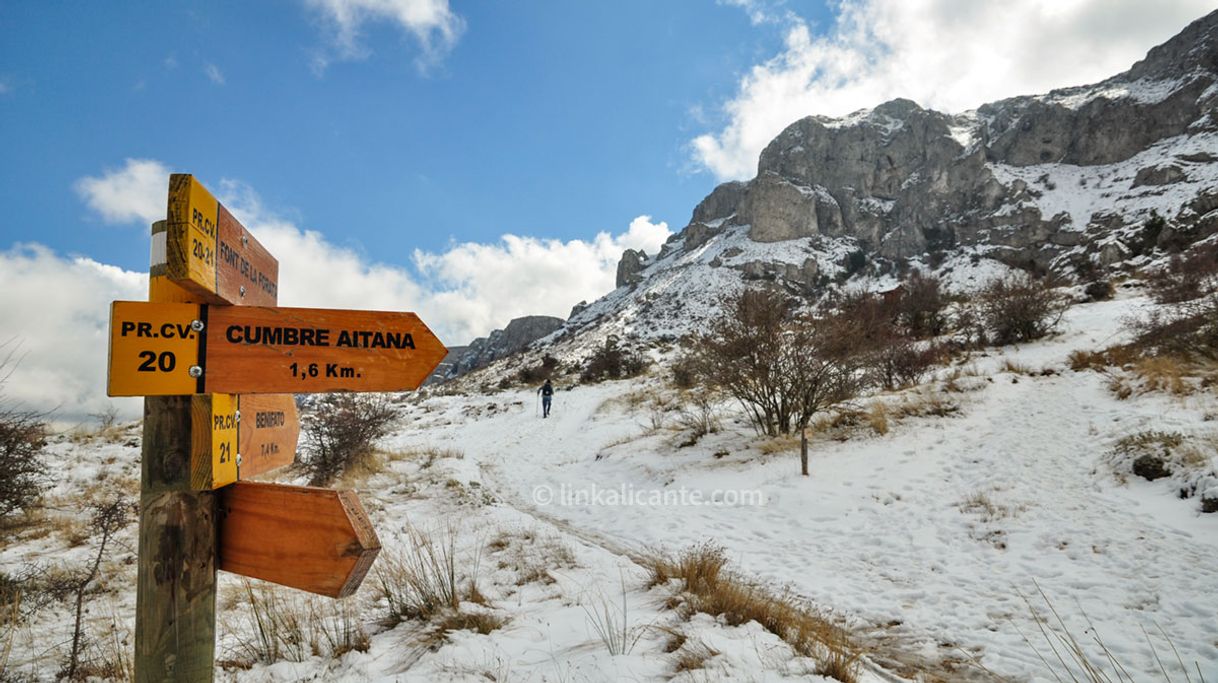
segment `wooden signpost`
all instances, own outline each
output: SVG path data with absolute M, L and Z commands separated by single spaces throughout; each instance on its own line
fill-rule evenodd
M 446 354 L 444 347 L 415 314 L 278 307 L 278 263 L 231 213 L 193 176 L 176 174 L 170 177 L 167 220 L 153 225 L 149 301 L 112 304 L 108 385 L 109 396 L 146 396 L 142 460 L 135 669 L 136 681 L 211 681 L 214 675 L 216 568 L 336 598 L 354 594 L 380 550 L 379 541 L 354 492 L 249 482 L 294 461 L 300 428 L 293 393 L 341 391 L 397 391 L 417 388 Z

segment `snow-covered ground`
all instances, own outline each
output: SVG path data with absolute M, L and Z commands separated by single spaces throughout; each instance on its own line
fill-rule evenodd
M 382 472 L 355 482 L 385 547 L 380 563 L 404 548 L 409 527 L 435 531 L 456 524 L 465 565 L 478 555 L 479 586 L 490 610 L 508 621 L 487 636 L 461 631 L 435 649 L 420 648 L 418 624 L 378 625 L 385 612 L 371 576 L 353 603 L 372 641 L 367 652 L 226 670 L 219 678 L 245 681 L 364 680 L 815 680 L 814 665 L 755 623 L 732 628 L 700 614 L 687 623 L 664 604 L 674 587 L 649 587 L 638 557 L 652 551 L 671 552 L 708 540 L 724 546 L 732 567 L 776 592 L 784 591 L 844 621 L 871 653 L 863 681 L 891 680 L 889 672 L 925 668 L 944 680 L 991 680 L 979 666 L 1009 680 L 1054 680 L 1033 648 L 1052 658 L 1024 597 L 1043 615 L 1042 590 L 1092 656 L 1101 657 L 1095 634 L 1137 680 L 1161 680 L 1144 628 L 1170 672 L 1175 660 L 1161 627 L 1185 661 L 1218 680 L 1218 515 L 1200 515 L 1196 499 L 1179 500 L 1168 483 L 1114 477 L 1106 457 L 1120 437 L 1152 429 L 1200 436 L 1218 431 L 1218 405 L 1212 392 L 1179 397 L 1151 393 L 1119 401 L 1098 372 L 1068 370 L 1068 352 L 1103 348 L 1121 340 L 1120 319 L 1146 300 L 1129 298 L 1071 308 L 1062 333 L 1042 343 L 990 351 L 914 390 L 875 398 L 894 404 L 928 394 L 960 407 L 950 415 L 893 419 L 884 435 L 862 428 L 842 442 L 819 436 L 811 445 L 811 477 L 798 476 L 798 452 L 757 438 L 732 405 L 719 406 L 724 429 L 684 448 L 676 411 L 658 406 L 675 394 L 660 377 L 559 389 L 552 417 L 540 419 L 533 391 L 406 397 L 402 428 L 383 444 L 390 456 Z M 64 475 L 53 496 L 95 480 L 130 481 L 138 445 L 126 436 L 107 446 L 61 442 L 50 449 Z M 51 607 L 17 637 L 12 662 L 49 678 L 71 623 L 64 608 Z M 101 598 L 90 619 L 95 633 L 114 623 L 124 634 L 134 609 L 133 527 L 123 534 L 106 574 L 116 593 Z M 31 561 L 74 563 L 88 556 L 88 542 L 69 551 L 60 532 L 0 548 L 0 564 L 7 573 Z M 641 636 L 629 654 L 611 655 L 597 635 L 593 614 L 625 600 L 625 624 Z M 224 576 L 220 610 L 220 659 L 233 659 L 242 614 L 234 577 Z M 678 674 L 664 628 L 677 628 L 717 652 L 702 669 Z

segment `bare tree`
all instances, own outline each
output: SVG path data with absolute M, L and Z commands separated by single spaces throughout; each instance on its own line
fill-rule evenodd
M 781 372 L 785 326 L 788 310 L 786 302 L 776 293 L 764 290 L 747 290 L 732 303 L 727 312 L 712 323 L 708 332 L 695 339 L 686 360 L 693 374 L 700 383 L 722 390 L 740 402 L 759 432 L 771 436 L 790 432 L 791 407 Z
M 75 597 L 75 616 L 73 636 L 69 661 L 64 675 L 69 680 L 75 680 L 80 664 L 80 656 L 84 648 L 83 617 L 83 609 L 85 597 L 90 586 L 97 576 L 108 544 L 113 535 L 123 528 L 129 523 L 133 505 L 123 498 L 117 497 L 111 500 L 93 505 L 89 528 L 92 536 L 100 537 L 96 556 L 88 570 L 74 587 Z
M 768 435 L 791 434 L 793 429 L 803 432 L 814 415 L 833 405 L 856 395 L 864 381 L 857 347 L 844 337 L 855 329 L 845 324 L 845 316 L 789 316 L 789 305 L 778 294 L 763 290 L 746 291 L 735 301 L 727 313 L 713 323 L 709 332 L 696 339 L 686 359 L 700 383 L 722 390 L 741 403 L 758 432 Z

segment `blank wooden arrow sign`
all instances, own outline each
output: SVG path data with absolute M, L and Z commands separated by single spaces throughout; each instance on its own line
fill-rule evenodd
M 355 593 L 380 551 L 379 539 L 354 492 L 266 483 L 238 482 L 219 490 L 218 568 L 223 570 L 335 598 L 346 597 Z

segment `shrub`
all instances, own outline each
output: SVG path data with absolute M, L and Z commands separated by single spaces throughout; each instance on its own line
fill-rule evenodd
M 1218 295 L 1206 297 L 1159 308 L 1151 312 L 1147 316 L 1126 321 L 1136 335 L 1134 345 L 1147 353 L 1159 355 L 1176 355 L 1188 359 L 1218 359 Z
M 41 414 L 21 409 L 6 400 L 2 393 L 6 367 L 8 363 L 6 359 L 0 362 L 0 519 L 14 512 L 27 508 L 39 498 L 45 484 L 46 468 L 42 460 L 42 450 L 46 443 L 46 425 Z
M 589 357 L 581 374 L 581 380 L 589 382 L 599 382 L 608 379 L 623 379 L 637 376 L 645 370 L 647 364 L 640 354 L 627 351 L 621 347 L 616 337 L 609 335 L 603 345 L 599 348 Z
M 931 276 L 924 276 L 916 272 L 899 288 L 892 304 L 895 321 L 908 336 L 917 339 L 938 336 L 946 330 L 947 318 L 945 312 L 947 301 L 938 278 Z
M 1024 272 L 992 280 L 981 288 L 977 298 L 981 320 L 995 344 L 1002 345 L 1031 341 L 1042 338 L 1056 329 L 1069 303 L 1047 280 L 1034 278 Z
M 1213 292 L 1218 284 L 1218 244 L 1209 244 L 1196 247 L 1187 254 L 1173 256 L 1167 265 L 1149 278 L 1152 295 L 1160 303 L 1178 303 L 1193 300 Z
M 1084 294 L 1091 302 L 1106 301 L 1112 299 L 1115 293 L 1115 289 L 1111 282 L 1104 280 L 1100 280 L 1089 283 L 1084 289 Z
M 541 363 L 535 366 L 526 366 L 519 371 L 517 376 L 520 382 L 529 385 L 538 384 L 545 381 L 554 379 L 559 373 L 561 365 L 557 359 L 547 353 L 543 358 Z
M 389 433 L 399 410 L 382 394 L 336 393 L 310 396 L 304 403 L 304 415 L 301 421 L 304 438 L 302 464 L 309 474 L 313 485 L 326 485 L 339 475 L 369 458 L 374 452 L 374 443 Z

